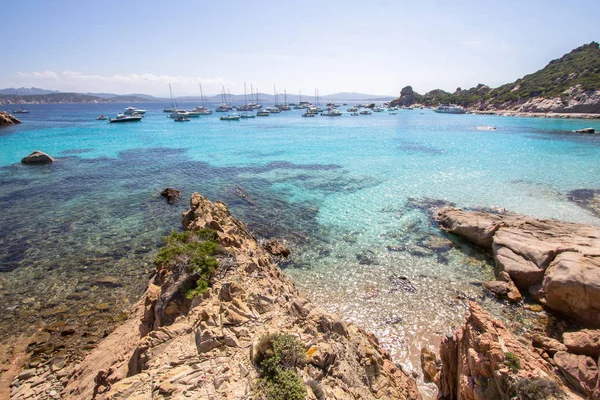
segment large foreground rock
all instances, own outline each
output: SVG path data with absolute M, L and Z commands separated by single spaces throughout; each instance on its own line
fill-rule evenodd
M 505 270 L 520 290 L 530 293 L 542 304 L 560 313 L 594 327 L 600 326 L 600 229 L 592 226 L 549 220 L 541 220 L 513 214 L 495 214 L 484 212 L 471 212 L 448 207 L 438 211 L 437 219 L 443 229 L 461 236 L 478 245 L 492 250 L 498 275 Z
M 39 165 L 48 164 L 54 162 L 55 160 L 54 158 L 43 152 L 36 150 L 21 160 L 22 164 Z
M 438 386 L 440 399 L 459 399 L 472 400 L 521 398 L 526 399 L 538 399 L 567 398 L 560 395 L 571 396 L 570 391 L 553 372 L 553 367 L 538 354 L 518 341 L 500 321 L 494 320 L 476 303 L 471 302 L 469 313 L 465 325 L 461 327 L 452 335 L 447 335 L 442 341 L 440 352 L 442 366 Z
M 249 399 L 258 374 L 251 357 L 259 339 L 266 334 L 279 332 L 294 335 L 305 347 L 309 363 L 298 372 L 307 385 L 308 399 L 420 399 L 414 379 L 393 363 L 389 355 L 381 349 L 375 337 L 352 324 L 348 324 L 307 300 L 272 262 L 269 254 L 255 239 L 245 224 L 232 217 L 224 203 L 210 201 L 198 194 L 191 197 L 191 209 L 183 215 L 184 229 L 194 230 L 209 228 L 216 230 L 217 242 L 222 248 L 217 257 L 218 266 L 208 292 L 189 300 L 181 297 L 182 279 L 171 271 L 159 267 L 132 319 L 109 336 L 78 365 L 65 374 L 63 398 L 82 399 L 130 399 L 172 398 L 213 399 Z
M 12 115 L 6 112 L 2 111 L 0 111 L 0 126 L 7 126 L 21 123 L 21 121 Z

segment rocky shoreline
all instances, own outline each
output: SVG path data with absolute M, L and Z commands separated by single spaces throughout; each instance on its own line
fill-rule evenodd
M 528 112 L 509 110 L 480 110 L 471 108 L 467 111 L 472 114 L 487 115 L 494 115 L 516 117 L 548 118 L 569 119 L 600 119 L 600 114 L 592 113 L 573 113 L 563 112 L 565 113 L 557 112 Z
M 7 112 L 3 111 L 0 111 L 0 126 L 8 126 L 18 124 L 22 123 L 21 122 L 21 121 L 12 115 Z
M 184 233 L 171 235 L 157 256 L 156 271 L 140 301 L 135 305 L 127 319 L 86 355 L 84 359 L 72 364 L 60 354 L 42 365 L 13 372 L 10 395 L 13 399 L 87 398 L 106 399 L 151 398 L 271 398 L 265 391 L 280 390 L 290 399 L 421 399 L 415 380 L 381 348 L 376 338 L 354 324 L 349 324 L 306 299 L 277 267 L 277 261 L 290 253 L 277 239 L 258 242 L 244 224 L 232 216 L 223 202 L 212 202 L 195 192 L 182 219 Z M 420 357 L 425 380 L 437 384 L 439 399 L 538 398 L 600 398 L 598 366 L 600 346 L 600 318 L 600 228 L 556 221 L 543 221 L 504 212 L 465 211 L 447 206 L 438 210 L 436 218 L 442 229 L 492 252 L 499 281 L 484 283 L 485 290 L 519 307 L 526 301 L 528 309 L 545 308 L 551 315 L 532 332 L 516 335 L 511 328 L 492 318 L 478 303 L 469 300 L 469 313 L 464 325 L 442 338 L 438 356 L 424 348 Z M 293 365 L 281 363 L 270 376 L 264 356 L 275 352 L 280 341 L 298 350 Z M 43 337 L 32 341 L 34 347 L 44 345 Z M 291 356 L 285 352 L 277 357 L 284 359 Z M 531 305 L 531 299 L 543 306 Z
M 290 381 L 297 382 L 296 389 L 310 399 L 347 399 L 360 398 L 421 399 L 414 379 L 393 363 L 389 355 L 380 348 L 376 338 L 353 324 L 348 324 L 304 298 L 273 262 L 273 257 L 252 235 L 244 224 L 232 217 L 224 203 L 210 201 L 195 193 L 191 200 L 191 208 L 183 217 L 184 234 L 173 235 L 158 255 L 157 270 L 145 294 L 126 322 L 110 334 L 78 364 L 69 366 L 51 364 L 49 368 L 25 370 L 12 382 L 11 398 L 85 398 L 108 399 L 141 398 L 249 398 L 266 398 L 262 390 L 289 390 Z M 292 368 L 277 367 L 278 375 L 270 382 L 264 360 L 265 338 L 277 338 L 294 341 L 301 346 L 302 359 Z M 214 272 L 202 291 L 202 267 L 214 266 Z M 180 252 L 182 248 L 212 250 L 212 255 Z M 271 242 L 268 247 L 282 253 L 281 247 Z M 63 390 L 57 391 L 57 382 Z
M 496 264 L 496 272 L 500 280 L 483 286 L 501 298 L 520 303 L 526 296 L 560 317 L 529 337 L 516 338 L 501 322 L 494 320 L 476 303 L 470 302 L 470 311 L 465 325 L 443 339 L 440 348 L 441 363 L 440 374 L 436 377 L 441 399 L 523 398 L 527 399 L 548 398 L 552 399 L 581 398 L 600 399 L 600 381 L 598 371 L 600 351 L 600 329 L 590 329 L 600 327 L 600 229 L 592 226 L 549 220 L 539 220 L 514 214 L 468 211 L 447 207 L 438 211 L 437 219 L 443 229 L 466 239 L 476 245 L 491 250 Z

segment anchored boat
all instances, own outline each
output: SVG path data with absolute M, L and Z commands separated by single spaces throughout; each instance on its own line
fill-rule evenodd
M 122 114 L 118 114 L 116 118 L 113 118 L 109 119 L 109 123 L 113 123 L 134 122 L 138 122 L 142 120 L 142 115 L 138 114 L 133 114 L 129 116 L 127 115 Z
M 443 104 L 441 105 L 435 109 L 433 111 L 437 113 L 456 114 L 464 114 L 465 110 L 461 107 L 456 105 L 445 105 Z

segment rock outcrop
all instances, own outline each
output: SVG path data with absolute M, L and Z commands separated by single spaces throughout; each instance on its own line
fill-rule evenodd
M 259 372 L 252 359 L 261 338 L 268 334 L 281 333 L 292 335 L 305 347 L 307 364 L 297 372 L 306 386 L 308 399 L 419 399 L 420 395 L 414 380 L 393 363 L 388 354 L 381 350 L 375 337 L 352 324 L 348 324 L 307 300 L 273 263 L 269 254 L 255 239 L 245 224 L 232 217 L 224 203 L 210 201 L 198 194 L 191 197 L 191 209 L 183 215 L 183 225 L 186 230 L 197 232 L 214 232 L 214 240 L 218 245 L 215 257 L 218 263 L 207 290 L 192 299 L 184 297 L 182 290 L 191 275 L 187 272 L 158 267 L 144 297 L 127 322 L 110 335 L 79 364 L 63 375 L 63 398 L 130 399 L 166 398 L 247 399 L 253 392 Z
M 497 273 L 506 272 L 519 289 L 530 293 L 532 297 L 543 305 L 567 317 L 578 320 L 591 327 L 600 327 L 600 229 L 592 226 L 548 220 L 542 220 L 511 214 L 495 214 L 484 212 L 471 212 L 453 208 L 443 208 L 438 212 L 437 219 L 442 228 L 451 233 L 459 235 L 478 245 L 491 250 L 495 260 Z
M 49 164 L 55 161 L 55 159 L 47 154 L 40 151 L 36 150 L 21 160 L 21 163 L 25 164 L 34 165 L 38 165 Z
M 0 127 L 3 126 L 7 126 L 21 123 L 21 121 L 12 115 L 6 112 L 2 111 L 0 111 Z
M 440 352 L 442 364 L 438 385 L 439 391 L 438 399 L 463 399 L 467 400 L 500 399 L 557 399 L 571 397 L 570 391 L 553 372 L 553 366 L 539 355 L 517 340 L 501 322 L 494 320 L 476 303 L 470 301 L 470 309 L 465 325 L 452 334 L 448 334 L 442 341 Z
M 595 129 L 590 127 L 591 128 L 584 128 L 572 131 L 575 133 L 587 133 L 591 134 L 595 133 Z
M 418 101 L 418 96 L 413 90 L 412 86 L 407 86 L 401 89 L 400 97 L 390 102 L 390 106 L 403 106 L 403 107 L 412 105 Z
M 165 189 L 161 192 L 161 196 L 166 198 L 168 203 L 169 204 L 173 204 L 180 198 L 181 192 L 178 190 L 170 187 Z

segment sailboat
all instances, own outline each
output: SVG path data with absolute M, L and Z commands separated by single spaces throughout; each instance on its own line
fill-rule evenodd
M 300 109 L 304 108 L 302 106 L 302 100 L 301 89 L 299 92 L 299 103 L 293 105 L 293 109 Z
M 227 99 L 227 94 L 225 90 L 224 86 L 222 86 L 221 95 L 221 103 L 217 109 L 215 110 L 218 112 L 226 112 L 231 111 L 233 107 L 228 104 Z
M 18 108 L 20 109 L 13 110 L 13 114 L 22 114 L 29 113 L 29 111 L 23 108 Z M 17 98 L 19 98 L 18 92 L 16 90 L 15 94 L 16 93 Z
M 270 112 L 271 113 L 280 113 L 281 111 L 279 107 L 280 107 L 278 99 L 278 96 L 275 85 L 274 86 L 274 98 L 275 104 L 276 105 L 267 107 L 266 110 Z
M 169 83 L 170 96 L 171 100 L 171 107 L 165 107 L 163 110 L 163 112 L 168 113 L 172 113 L 176 111 L 177 109 L 174 105 L 174 100 L 172 92 L 171 84 Z
M 284 91 L 284 104 L 279 106 L 279 109 L 282 111 L 287 111 L 291 110 L 291 108 L 287 103 L 287 94 L 285 88 Z
M 201 95 L 202 106 L 199 106 L 193 109 L 190 113 L 193 113 L 199 115 L 211 115 L 213 111 L 207 108 L 206 107 L 206 101 L 203 92 L 201 84 L 199 82 L 199 86 Z
M 248 102 L 247 97 L 247 89 L 245 81 L 244 84 L 244 104 L 240 106 L 237 106 L 236 109 L 238 111 L 252 111 L 254 108 L 251 103 Z
M 319 99 L 319 92 L 317 88 L 315 88 L 315 105 L 313 106 L 309 106 L 309 112 L 314 114 L 315 113 L 319 113 L 323 112 L 323 110 L 320 106 Z

